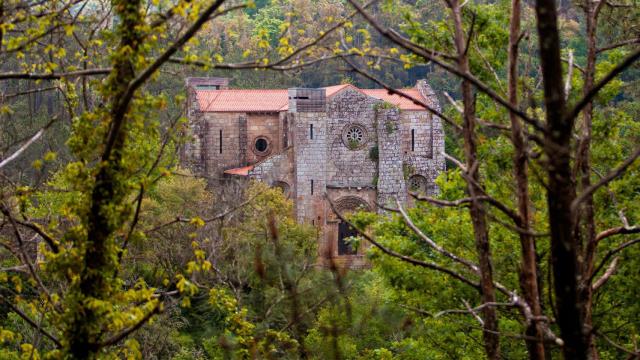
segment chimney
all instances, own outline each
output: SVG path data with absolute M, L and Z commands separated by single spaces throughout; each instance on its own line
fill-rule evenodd
M 219 90 L 228 89 L 229 79 L 220 77 L 190 77 L 186 79 L 186 88 L 192 88 L 196 90 Z
M 325 112 L 326 98 L 326 91 L 322 88 L 315 89 L 309 88 L 288 88 L 289 108 L 288 112 Z

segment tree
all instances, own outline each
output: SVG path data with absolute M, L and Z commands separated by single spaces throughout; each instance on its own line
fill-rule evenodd
M 349 1 L 376 31 L 406 52 L 407 63 L 426 61 L 459 78 L 461 83 L 462 106 L 452 103 L 462 115 L 462 125 L 435 109 L 428 109 L 449 123 L 461 138 L 464 161 L 449 158 L 460 170 L 467 187 L 466 197 L 450 200 L 427 198 L 419 199 L 441 206 L 468 206 L 474 226 L 470 234 L 476 238 L 478 266 L 448 250 L 417 227 L 402 208 L 397 209 L 406 225 L 435 252 L 457 264 L 454 268 L 409 257 L 371 238 L 384 253 L 413 264 L 439 271 L 480 290 L 483 302 L 477 309 L 482 310 L 486 353 L 489 358 L 496 358 L 498 346 L 495 336 L 500 334 L 495 321 L 496 302 L 487 297 L 493 287 L 509 299 L 511 304 L 519 308 L 530 338 L 526 338 L 530 357 L 540 359 L 550 354 L 543 344 L 549 340 L 561 345 L 566 358 L 597 358 L 597 351 L 592 339 L 597 335 L 589 317 L 592 312 L 591 293 L 610 278 L 619 263 L 613 262 L 598 281 L 592 264 L 597 255 L 598 235 L 635 233 L 637 228 L 626 223 L 596 233 L 598 219 L 609 217 L 606 207 L 597 214 L 592 198 L 595 192 L 615 179 L 624 179 L 640 153 L 638 148 L 626 148 L 626 157 L 618 166 L 604 165 L 606 174 L 593 185 L 591 179 L 596 177 L 598 167 L 590 163 L 592 100 L 618 75 L 640 58 L 640 51 L 634 50 L 595 85 L 597 10 L 610 5 L 605 2 L 591 3 L 584 6 L 587 18 L 587 65 L 582 93 L 571 108 L 566 106 L 565 87 L 570 87 L 572 79 L 563 80 L 560 34 L 555 2 L 539 0 L 532 8 L 537 14 L 539 57 L 531 56 L 521 64 L 518 51 L 523 34 L 520 29 L 520 3 L 512 2 L 509 41 L 487 44 L 483 40 L 497 34 L 490 33 L 483 12 L 502 5 L 485 6 L 445 1 L 443 5 L 449 12 L 446 20 L 427 20 L 425 24 L 408 12 L 403 34 L 382 23 L 354 1 Z M 492 279 L 491 267 L 505 266 L 491 261 L 488 233 L 500 237 L 498 230 L 489 231 L 482 218 L 488 216 L 521 240 L 520 286 L 524 294 L 524 301 L 515 295 L 514 288 Z M 496 139 L 509 134 L 513 157 L 509 167 L 513 168 L 516 190 L 510 193 L 478 178 L 477 173 L 491 174 L 493 160 L 505 165 L 504 157 L 493 157 L 489 152 L 479 157 L 476 148 L 477 138 Z M 535 228 L 548 229 L 554 279 L 555 311 L 561 336 L 555 338 L 549 317 L 542 315 L 542 278 L 539 272 L 543 265 L 534 242 L 541 243 L 541 237 Z M 547 195 L 546 207 L 539 212 L 548 214 L 547 223 L 531 224 L 530 209 L 541 207 L 528 195 L 531 187 L 542 187 Z M 529 63 L 536 65 L 539 61 L 544 88 L 541 92 L 528 88 L 535 75 Z M 390 91 L 406 96 L 383 83 L 368 71 L 345 59 L 359 73 L 380 83 Z M 502 96 L 501 65 L 507 68 L 508 98 Z M 546 174 L 546 180 L 528 178 L 527 166 Z M 508 61 L 484 57 L 486 49 L 493 54 L 508 53 Z M 499 212 L 499 216 L 484 212 L 478 204 Z M 583 112 L 582 129 L 576 129 L 576 119 Z M 522 101 L 517 97 L 520 85 L 526 90 Z M 535 113 L 545 113 L 546 122 L 538 121 Z M 544 108 L 535 106 L 537 97 L 544 99 Z M 481 283 L 466 278 L 469 270 Z M 474 56 L 478 61 L 475 67 L 467 65 Z M 519 104 L 532 104 L 525 112 Z M 504 125 L 504 117 L 510 118 L 510 125 Z M 517 210 L 510 209 L 512 201 L 517 204 Z M 507 51 L 501 50 L 501 44 L 508 44 Z M 519 79 L 518 71 L 524 69 L 523 78 Z M 571 59 L 568 66 L 572 70 L 575 65 Z M 579 140 L 577 145 L 572 141 L 576 136 Z M 484 129 L 496 129 L 493 134 Z M 465 273 L 457 272 L 460 265 Z
M 302 67 L 327 55 L 322 51 L 313 51 L 314 47 L 342 28 L 352 14 L 340 19 L 318 37 L 295 48 L 282 36 L 273 49 L 269 43 L 257 42 L 258 48 L 269 55 L 256 54 L 238 62 L 226 62 L 222 55 L 190 50 L 197 44 L 196 34 L 213 21 L 251 6 L 251 2 L 201 1 L 46 1 L 35 3 L 17 0 L 0 2 L 0 39 L 4 70 L 0 75 L 0 81 L 52 82 L 66 103 L 59 115 L 70 129 L 67 140 L 68 154 L 46 186 L 25 187 L 4 174 L 0 207 L 3 215 L 2 240 L 9 272 L 19 272 L 11 277 L 3 276 L 2 303 L 38 333 L 32 344 L 10 330 L 3 330 L 3 339 L 15 340 L 23 353 L 83 359 L 100 357 L 139 356 L 137 344 L 130 336 L 163 310 L 170 296 L 181 296 L 186 304 L 198 290 L 186 271 L 209 270 L 211 265 L 196 248 L 191 269 L 178 270 L 160 286 L 150 286 L 141 276 L 125 279 L 123 269 L 130 243 L 143 240 L 146 235 L 138 229 L 142 203 L 160 179 L 171 174 L 184 120 L 179 113 L 162 118 L 165 109 L 182 109 L 181 97 L 172 98 L 152 91 L 162 67 L 194 65 L 209 69 L 286 69 Z M 6 149 L 0 170 L 23 155 L 49 128 L 50 121 L 33 134 L 14 141 Z M 37 169 L 57 158 L 51 152 L 33 163 Z M 201 224 L 198 216 L 188 220 L 194 228 Z M 39 242 L 37 257 L 31 244 Z M 12 102 L 2 112 L 11 113 Z M 23 294 L 23 278 L 29 286 Z

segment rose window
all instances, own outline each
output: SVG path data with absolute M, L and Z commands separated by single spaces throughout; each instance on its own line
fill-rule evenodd
M 428 189 L 428 180 L 424 177 L 420 175 L 415 175 L 410 177 L 409 182 L 409 190 L 410 192 L 421 193 L 426 194 Z
M 364 127 L 359 125 L 348 125 L 343 131 L 343 141 L 346 146 L 352 150 L 358 149 L 364 145 L 365 145 L 367 133 Z
M 364 135 L 362 130 L 358 127 L 351 127 L 347 132 L 346 136 L 348 141 L 352 142 L 361 143 L 363 140 Z

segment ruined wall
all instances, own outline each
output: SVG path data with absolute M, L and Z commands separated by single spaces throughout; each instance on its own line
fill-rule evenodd
M 369 155 L 372 148 L 376 146 L 377 137 L 375 126 L 375 116 L 374 105 L 380 101 L 367 96 L 354 89 L 348 89 L 336 94 L 327 104 L 328 126 L 328 137 L 327 150 L 328 154 L 327 175 L 328 183 L 333 186 L 343 186 L 362 187 L 374 185 L 376 176 L 377 164 Z M 361 127 L 364 132 L 364 142 L 362 146 L 350 147 L 345 138 L 345 133 L 353 125 Z
M 295 190 L 295 184 L 293 160 L 294 154 L 291 147 L 278 154 L 274 154 L 258 163 L 255 166 L 249 173 L 249 177 L 266 183 L 273 186 L 275 185 L 280 186 L 284 183 L 288 186 L 290 194 L 293 194 Z
M 380 109 L 377 115 L 377 132 L 379 152 L 378 167 L 379 176 L 377 185 L 378 199 L 378 203 L 391 207 L 395 207 L 395 200 L 396 198 L 403 203 L 406 201 L 406 183 L 403 172 L 403 161 L 402 146 L 400 126 L 400 114 L 398 109 Z
M 194 89 L 190 88 L 187 88 L 186 115 L 188 122 L 188 126 L 184 135 L 188 138 L 180 150 L 180 155 L 181 165 L 189 169 L 195 174 L 202 175 L 204 170 L 202 162 L 202 146 L 199 134 L 201 134 L 203 130 L 202 122 L 200 121 L 201 115 Z
M 426 192 L 430 195 L 436 194 L 438 190 L 434 182 L 438 175 L 445 170 L 444 147 L 444 140 L 445 136 L 441 119 L 431 114 L 426 111 L 407 111 L 402 113 L 403 141 L 404 160 L 408 177 L 417 174 L 425 177 L 428 181 Z M 416 86 L 420 93 L 431 107 L 439 111 L 440 109 L 439 103 L 434 92 L 424 80 L 419 80 Z M 415 141 L 413 151 L 411 151 L 411 129 L 415 129 L 414 137 Z

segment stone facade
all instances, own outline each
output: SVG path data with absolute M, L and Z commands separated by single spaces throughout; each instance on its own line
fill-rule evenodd
M 236 177 L 252 178 L 280 187 L 294 202 L 297 220 L 317 226 L 322 234 L 319 246 L 319 261 L 325 263 L 331 260 L 350 267 L 366 266 L 363 256 L 364 248 L 351 249 L 343 239 L 353 231 L 340 222 L 329 206 L 326 197 L 331 198 L 341 212 L 361 210 L 377 211 L 376 203 L 394 207 L 395 199 L 406 203 L 408 190 L 432 194 L 438 191 L 434 180 L 444 168 L 444 135 L 441 121 L 411 101 L 376 89 L 359 89 L 349 84 L 318 89 L 248 90 L 210 89 L 202 79 L 196 85 L 188 88 L 190 106 L 187 110 L 192 138 L 182 152 L 183 163 L 200 175 L 213 179 Z M 407 94 L 438 108 L 434 93 L 424 81 L 419 81 L 414 89 L 402 90 Z
M 390 207 L 395 207 L 394 201 L 398 200 L 402 203 L 406 202 L 407 194 L 403 170 L 404 158 L 402 151 L 402 144 L 400 116 L 400 111 L 396 109 L 382 110 L 376 112 L 377 131 L 379 152 L 378 159 L 378 181 L 377 185 L 378 203 Z

